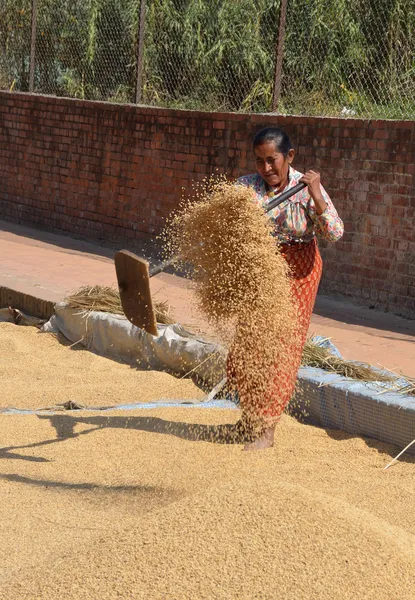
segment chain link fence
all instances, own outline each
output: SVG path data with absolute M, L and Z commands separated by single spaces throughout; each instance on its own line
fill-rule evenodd
M 274 112 L 307 115 L 409 119 L 415 119 L 415 0 L 249 0 L 0 0 L 0 89 L 32 92 L 85 99 L 168 107 L 219 111 Z

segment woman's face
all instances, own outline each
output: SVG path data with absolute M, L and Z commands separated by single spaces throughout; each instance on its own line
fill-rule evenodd
M 294 150 L 290 150 L 286 157 L 276 149 L 274 142 L 265 142 L 254 149 L 256 160 L 256 167 L 258 172 L 268 185 L 279 187 L 287 183 L 289 166 L 293 160 L 294 154 Z

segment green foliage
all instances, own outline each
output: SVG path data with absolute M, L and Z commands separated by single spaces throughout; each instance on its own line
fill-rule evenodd
M 130 27 L 130 7 L 134 4 L 133 0 L 39 0 L 36 54 L 36 89 L 46 93 L 90 99 L 108 100 L 119 93 L 120 87 L 132 87 L 134 66 L 134 54 L 135 34 Z M 127 99 L 132 100 L 130 88 Z
M 30 0 L 1 0 L 0 7 L 0 89 L 26 90 L 28 86 L 30 44 L 31 20 L 31 4 Z
M 289 111 L 305 112 L 308 105 L 310 113 L 337 114 L 345 109 L 358 116 L 414 118 L 415 64 L 415 0 L 372 0 L 365 2 L 358 0 L 290 0 L 287 23 L 297 22 L 297 28 L 288 26 L 286 39 L 283 96 L 285 105 Z M 303 27 L 300 22 L 310 23 L 308 27 Z
M 279 2 L 266 0 L 209 0 L 153 0 L 148 3 L 145 70 L 147 82 L 146 100 L 150 102 L 153 96 L 170 105 L 178 103 L 193 107 L 214 107 L 221 110 L 258 109 L 267 110 L 270 102 L 270 83 L 273 78 L 275 43 L 278 29 Z
M 344 114 L 388 118 L 415 118 L 415 0 L 288 0 L 288 4 L 280 111 L 302 114 Z M 258 112 L 271 111 L 280 7 L 280 0 L 146 0 L 146 10 L 142 96 L 144 102 L 153 105 L 195 109 Z M 140 6 L 140 0 L 38 0 L 35 84 L 36 91 L 81 98 L 126 102 L 134 101 Z M 0 87 L 27 90 L 29 69 L 31 0 L 0 0 Z

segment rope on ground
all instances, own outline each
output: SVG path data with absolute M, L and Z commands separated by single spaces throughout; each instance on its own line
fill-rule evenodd
M 204 364 L 216 356 L 220 354 L 221 350 L 217 350 L 210 355 L 199 363 L 189 371 L 184 374 L 178 378 L 176 382 L 164 389 L 160 390 L 160 395 L 169 393 L 178 386 L 181 380 L 188 377 L 198 369 Z M 143 399 L 144 403 L 149 400 Z

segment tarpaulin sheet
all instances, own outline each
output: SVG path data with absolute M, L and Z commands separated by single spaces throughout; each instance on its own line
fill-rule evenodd
M 308 421 L 330 429 L 339 429 L 354 435 L 366 436 L 385 442 L 394 444 L 403 448 L 415 438 L 415 397 L 386 391 L 379 385 L 349 380 L 335 374 L 328 373 L 320 369 L 307 367 L 300 369 L 298 379 L 301 391 L 296 400 L 304 410 L 309 414 Z M 409 451 L 415 452 L 414 445 Z
M 168 370 L 177 374 L 183 374 L 203 363 L 199 368 L 199 375 L 213 386 L 225 375 L 225 357 L 219 346 L 194 336 L 178 324 L 170 325 L 158 325 L 159 336 L 153 336 L 129 323 L 125 317 L 98 312 L 91 312 L 86 315 L 73 310 L 60 303 L 56 308 L 56 313 L 44 327 L 44 331 L 61 331 L 70 341 L 81 343 L 89 349 L 102 355 L 157 370 Z M 415 398 L 388 391 L 380 384 L 364 383 L 311 367 L 302 367 L 299 372 L 298 381 L 301 392 L 297 394 L 296 402 L 302 412 L 308 412 L 308 421 L 329 429 L 339 429 L 354 435 L 360 435 L 391 443 L 403 448 L 415 438 Z M 327 347 L 339 357 L 339 352 L 331 342 L 317 336 L 313 341 Z M 204 404 L 198 401 L 197 406 L 220 407 L 233 405 L 217 399 Z M 153 404 L 132 405 L 128 408 L 152 408 Z M 161 398 L 158 407 L 180 403 L 165 402 Z M 415 454 L 415 445 L 408 450 Z M 188 399 L 183 405 L 190 406 Z M 214 355 L 214 360 L 209 360 Z
M 158 335 L 154 336 L 131 324 L 124 316 L 95 311 L 85 313 L 68 307 L 65 303 L 58 303 L 55 308 L 55 314 L 41 329 L 46 332 L 60 332 L 73 343 L 79 343 L 95 353 L 131 364 L 143 368 L 166 371 L 179 375 L 183 375 L 191 371 L 212 387 L 221 380 L 225 373 L 225 354 L 220 346 L 197 337 L 187 331 L 179 324 L 164 325 L 158 324 Z

